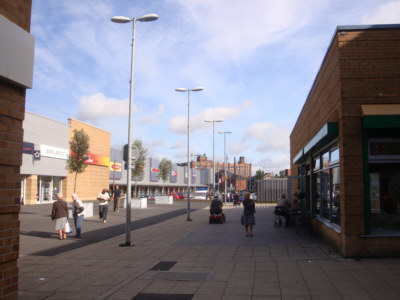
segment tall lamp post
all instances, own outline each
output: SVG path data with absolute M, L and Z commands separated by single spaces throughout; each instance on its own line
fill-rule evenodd
M 180 92 L 187 92 L 188 98 L 188 107 L 187 126 L 187 221 L 191 221 L 190 216 L 190 93 L 191 91 L 195 92 L 204 90 L 203 89 L 203 87 L 198 87 L 190 89 L 180 88 L 176 88 L 175 91 Z
M 211 123 L 212 121 L 213 125 L 213 195 L 215 196 L 216 191 L 215 188 L 215 123 L 218 122 L 222 122 L 225 120 L 221 119 L 216 119 L 218 120 L 205 120 L 205 122 Z
M 135 38 L 135 27 L 136 21 L 144 22 L 148 22 L 153 21 L 158 19 L 158 16 L 155 14 L 147 14 L 137 18 L 130 18 L 122 16 L 115 16 L 111 18 L 111 21 L 115 23 L 127 23 L 132 22 L 132 33 L 131 56 L 131 63 L 130 86 L 129 111 L 128 132 L 128 146 L 127 169 L 127 188 L 126 207 L 127 205 L 126 214 L 126 247 L 131 245 L 130 231 L 131 233 L 131 173 L 132 165 L 131 167 L 132 159 L 132 142 L 131 138 L 132 122 L 133 91 L 134 69 L 134 60 Z
M 233 132 L 231 131 L 218 131 L 218 133 L 223 134 L 224 134 L 224 177 L 225 175 L 224 186 L 225 200 L 226 202 L 227 192 L 227 173 L 226 166 L 227 162 L 226 149 L 226 134 L 230 134 Z

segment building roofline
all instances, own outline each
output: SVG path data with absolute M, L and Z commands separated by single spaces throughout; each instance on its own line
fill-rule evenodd
M 90 124 L 74 118 L 67 118 L 69 126 L 71 126 L 71 121 L 75 121 L 91 127 L 105 132 L 110 134 L 111 136 L 111 132 L 103 129 L 94 125 Z
M 337 26 L 336 31 L 345 31 L 364 30 L 385 29 L 398 29 L 400 28 L 400 24 L 377 24 L 373 25 L 341 25 Z
M 31 112 L 26 110 L 24 114 L 29 114 L 40 118 L 45 119 L 49 121 L 53 121 L 52 122 L 64 125 L 67 127 L 69 127 L 69 124 L 66 122 L 64 122 L 50 118 L 46 116 L 40 115 L 41 114 Z M 24 120 L 25 122 L 25 117 Z
M 304 108 L 306 102 L 309 97 L 313 87 L 314 87 L 315 83 L 325 61 L 329 51 L 329 49 L 331 49 L 333 42 L 338 32 L 343 31 L 373 30 L 392 29 L 400 29 L 400 24 L 377 24 L 373 25 L 338 25 L 335 30 L 332 37 L 330 42 L 328 45 L 327 49 L 316 74 L 308 93 L 306 97 L 301 110 L 296 121 L 290 134 L 290 137 L 293 133 L 293 131 L 297 123 L 298 119 L 302 112 Z

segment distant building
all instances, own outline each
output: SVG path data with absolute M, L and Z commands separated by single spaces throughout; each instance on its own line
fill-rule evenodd
M 215 174 L 216 184 L 220 185 L 220 190 L 224 190 L 225 180 L 227 180 L 227 188 L 231 190 L 242 190 L 246 189 L 246 182 L 247 178 L 251 177 L 252 173 L 252 163 L 245 163 L 245 157 L 241 156 L 236 164 L 236 158 L 234 159 L 234 163 L 228 163 L 227 161 L 226 167 L 227 173 L 225 176 L 225 166 L 223 162 L 215 162 Z M 207 156 L 204 154 L 197 157 L 197 161 L 191 161 L 191 168 L 198 169 L 213 168 L 213 160 L 208 160 Z

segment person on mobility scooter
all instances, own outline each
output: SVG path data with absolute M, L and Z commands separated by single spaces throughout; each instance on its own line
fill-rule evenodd
M 218 197 L 216 194 L 210 205 L 210 209 L 209 224 L 216 223 L 218 223 L 223 224 L 225 221 L 225 216 L 222 212 L 222 208 L 223 204 L 221 200 L 220 201 Z

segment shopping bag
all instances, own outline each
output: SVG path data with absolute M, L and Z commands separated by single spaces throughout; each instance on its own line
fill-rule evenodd
M 70 225 L 68 221 L 66 222 L 65 233 L 67 233 L 69 234 L 73 233 L 72 227 Z

